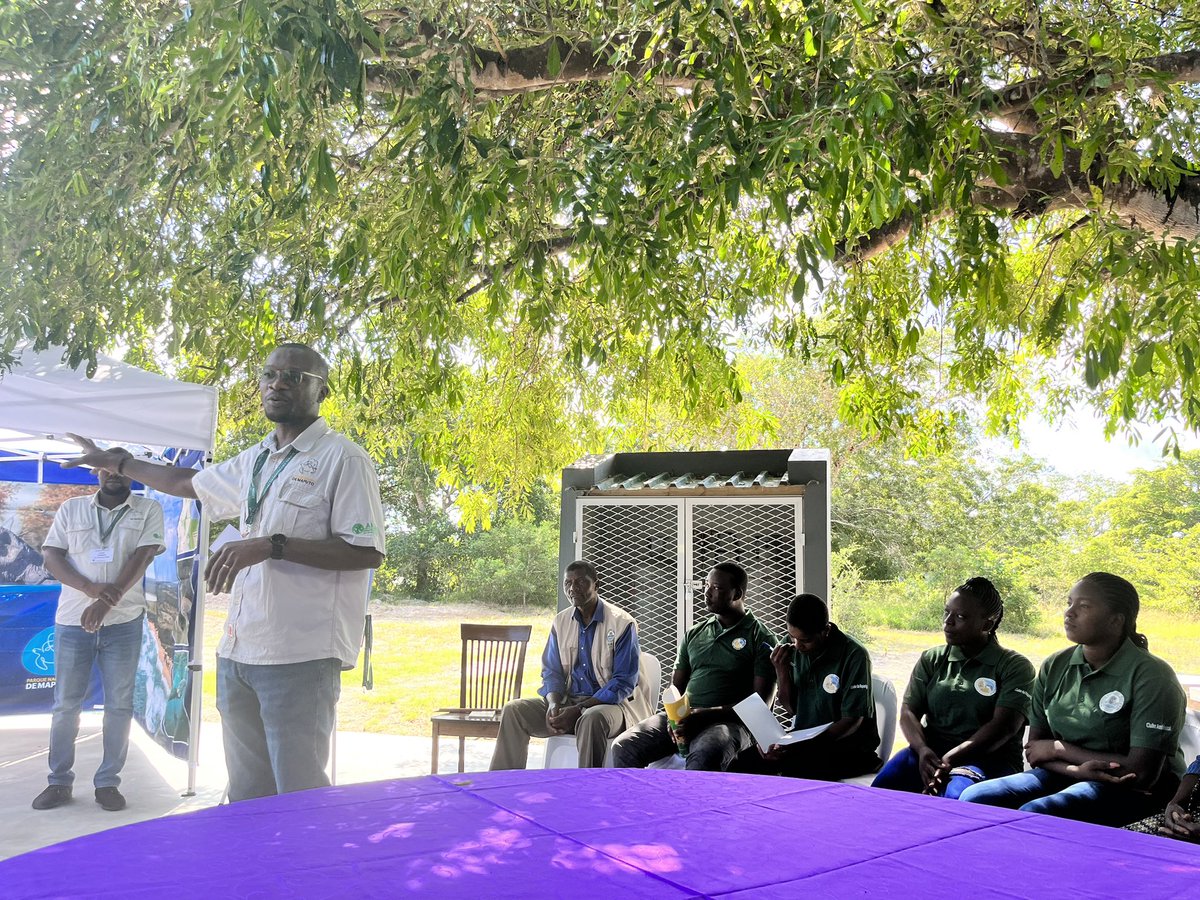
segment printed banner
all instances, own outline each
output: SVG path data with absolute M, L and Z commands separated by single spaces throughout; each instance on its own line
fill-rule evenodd
M 59 505 L 68 497 L 92 494 L 97 486 L 89 474 L 89 484 L 31 484 L 0 481 L 0 714 L 45 713 L 52 709 L 54 680 L 54 616 L 60 589 L 43 567 L 40 547 Z M 134 717 L 157 742 L 178 758 L 188 757 L 190 680 L 188 668 L 196 591 L 193 570 L 199 523 L 197 503 L 150 491 L 146 495 L 159 502 L 164 511 L 165 550 L 155 558 L 145 578 L 147 608 L 134 695 Z M 99 676 L 95 671 L 84 710 L 103 705 Z
M 146 588 L 148 606 L 134 697 L 134 717 L 160 745 L 179 758 L 187 758 L 190 729 L 189 720 L 191 681 L 188 670 L 192 637 L 193 614 L 196 592 L 193 570 L 199 523 L 198 503 L 150 490 L 146 495 L 163 506 L 166 548 L 153 562 L 147 573 Z
M 58 583 L 33 585 L 0 585 L 0 715 L 8 715 L 50 712 L 53 704 L 54 672 L 54 616 L 60 590 Z M 98 673 L 93 672 L 92 683 L 82 708 L 93 709 L 99 704 L 101 693 Z

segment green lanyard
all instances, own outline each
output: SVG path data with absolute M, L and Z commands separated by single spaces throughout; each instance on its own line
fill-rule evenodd
M 253 471 L 248 491 L 246 503 L 245 525 L 252 525 L 256 519 L 267 494 L 270 488 L 276 479 L 298 453 L 297 449 L 293 447 L 272 473 L 263 487 L 260 496 L 258 486 L 259 478 L 270 453 L 270 449 L 264 449 L 257 459 Z
M 99 506 L 96 507 L 97 524 L 100 542 L 103 546 L 106 544 L 114 529 L 130 508 L 128 505 L 124 505 L 120 509 L 112 518 L 107 528 L 104 529 L 101 511 Z

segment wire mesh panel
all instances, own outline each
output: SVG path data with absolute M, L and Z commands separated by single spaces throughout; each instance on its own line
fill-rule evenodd
M 786 610 L 793 597 L 801 591 L 802 500 L 781 500 L 767 501 L 728 500 L 690 501 L 687 506 L 687 570 L 691 579 L 690 624 L 708 617 L 702 586 L 703 581 L 713 566 L 721 562 L 733 562 L 745 569 L 748 576 L 746 604 L 760 622 L 780 639 L 786 639 Z M 789 717 L 780 706 L 775 712 L 782 722 Z
M 595 565 L 600 575 L 600 596 L 625 610 L 637 619 L 640 648 L 654 655 L 661 664 L 663 689 L 670 682 L 675 656 L 683 629 L 683 501 L 672 500 L 647 502 L 580 499 L 576 537 L 577 556 Z

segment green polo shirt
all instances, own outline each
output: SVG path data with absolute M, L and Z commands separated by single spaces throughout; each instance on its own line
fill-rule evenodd
M 792 668 L 793 694 L 796 710 L 793 728 L 803 729 L 852 717 L 860 717 L 864 720 L 855 731 L 838 742 L 838 746 L 851 746 L 869 751 L 875 750 L 880 742 L 875 715 L 870 656 L 863 645 L 831 623 L 829 637 L 821 651 L 814 656 L 794 652 Z
M 1055 738 L 1095 752 L 1127 754 L 1133 746 L 1163 752 L 1168 767 L 1179 776 L 1187 767 L 1178 744 L 1185 718 L 1186 698 L 1173 670 L 1168 664 L 1127 639 L 1109 661 L 1094 671 L 1084 658 L 1082 645 L 1055 653 L 1044 661 L 1035 686 L 1030 717 L 1031 727 L 1050 732 Z
M 690 629 L 681 643 L 674 667 L 686 675 L 686 688 L 691 707 L 702 708 L 737 704 L 753 692 L 755 676 L 762 676 L 773 680 L 774 672 L 769 655 L 776 644 L 775 637 L 748 612 L 730 629 L 722 629 L 716 615 Z
M 903 702 L 919 718 L 923 718 L 927 744 L 940 756 L 969 738 L 980 728 L 992 720 L 997 707 L 1014 709 L 1028 720 L 1035 677 L 1034 668 L 1026 657 L 992 640 L 974 657 L 967 657 L 960 647 L 945 645 L 925 651 L 915 665 Z M 1023 766 L 1022 746 L 1024 734 L 1019 730 L 1010 740 L 984 758 L 969 761 L 983 763 L 991 760 L 1020 772 Z

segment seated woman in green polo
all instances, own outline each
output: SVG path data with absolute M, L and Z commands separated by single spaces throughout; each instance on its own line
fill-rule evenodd
M 913 670 L 900 713 L 900 726 L 910 745 L 893 756 L 874 780 L 873 786 L 894 790 L 927 793 L 957 799 L 968 786 L 981 781 L 1022 771 L 1022 736 L 1029 712 L 1035 674 L 1032 664 L 1023 655 L 1000 646 L 996 633 L 1005 613 L 1002 598 L 990 580 L 975 576 L 953 591 L 946 601 L 943 618 L 944 646 L 924 651 Z
M 779 703 L 794 715 L 793 728 L 799 730 L 829 724 L 828 728 L 814 739 L 786 746 L 774 745 L 763 754 L 755 744 L 741 753 L 735 764 L 734 771 L 824 780 L 839 780 L 877 771 L 881 762 L 875 751 L 880 741 L 875 716 L 870 657 L 863 645 L 831 623 L 825 601 L 813 594 L 800 594 L 790 604 L 787 613 L 787 629 L 791 639 L 772 650 L 771 661 L 778 677 Z
M 1032 770 L 970 786 L 961 794 L 962 800 L 1120 827 L 1162 809 L 1175 792 L 1185 765 L 1178 743 L 1185 716 L 1185 696 L 1171 667 L 1148 652 L 1146 638 L 1135 631 L 1140 602 L 1135 587 L 1124 579 L 1108 573 L 1090 573 L 1071 588 L 1064 619 L 1065 635 L 1078 646 L 1055 653 L 1042 664 L 1034 690 L 1026 755 Z

